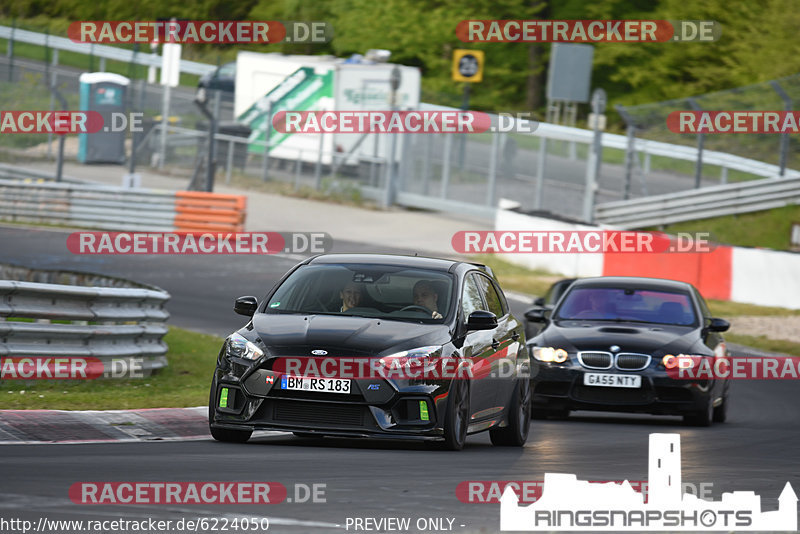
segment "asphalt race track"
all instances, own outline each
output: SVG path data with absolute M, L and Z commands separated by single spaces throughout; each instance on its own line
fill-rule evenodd
M 740 381 L 732 384 L 728 423 L 706 428 L 684 427 L 679 418 L 578 412 L 565 421 L 535 421 L 525 449 L 492 448 L 486 433 L 470 438 L 463 452 L 446 452 L 424 443 L 338 439 L 301 439 L 288 434 L 264 435 L 242 445 L 206 441 L 55 445 L 7 445 L 0 448 L 0 516 L 32 521 L 35 527 L 41 518 L 74 520 L 157 519 L 233 518 L 242 515 L 270 518 L 269 532 L 312 532 L 343 531 L 348 518 L 410 517 L 412 529 L 419 518 L 443 518 L 443 531 L 453 519 L 452 532 L 499 532 L 499 504 L 460 503 L 455 494 L 458 483 L 473 480 L 542 480 L 546 472 L 575 473 L 582 480 L 647 480 L 648 435 L 653 432 L 680 432 L 682 439 L 683 481 L 697 486 L 712 484 L 711 498 L 719 499 L 723 491 L 750 490 L 762 496 L 763 510 L 776 509 L 778 495 L 787 481 L 800 488 L 800 394 L 794 381 Z M 239 326 L 242 319 L 231 312 L 233 297 L 244 294 L 262 295 L 298 258 L 209 256 L 189 258 L 176 256 L 43 256 L 41 251 L 63 248 L 66 232 L 0 227 L 0 261 L 42 268 L 76 269 L 125 276 L 160 286 L 172 293 L 170 324 L 225 335 Z M 68 488 L 79 481 L 278 481 L 287 488 L 289 500 L 305 494 L 303 485 L 324 484 L 324 502 L 286 502 L 268 505 L 80 505 L 70 502 Z M 336 251 L 366 251 L 365 245 L 337 243 Z M 516 314 L 521 312 L 525 303 L 511 301 Z M 48 531 L 71 532 L 66 527 Z

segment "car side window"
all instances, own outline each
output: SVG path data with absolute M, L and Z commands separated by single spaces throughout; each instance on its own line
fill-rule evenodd
M 493 282 L 492 284 L 499 298 L 502 309 L 504 315 L 508 314 L 510 310 L 507 300 L 504 293 L 496 282 Z
M 481 290 L 478 284 L 475 280 L 475 275 L 468 275 L 465 279 L 462 295 L 461 306 L 464 319 L 466 321 L 469 317 L 471 313 L 477 310 L 485 310 L 486 308 L 481 295 Z
M 702 296 L 699 292 L 695 290 L 694 293 L 697 300 L 700 306 L 702 314 L 705 319 L 710 319 L 712 316 L 711 312 L 707 305 L 707 304 Z
M 236 63 L 230 63 L 220 67 L 217 73 L 217 78 L 228 77 L 233 77 L 235 73 Z
M 494 313 L 497 318 L 503 317 L 506 314 L 501 300 L 491 280 L 485 276 L 479 275 L 474 275 L 485 297 L 488 308 L 488 311 Z

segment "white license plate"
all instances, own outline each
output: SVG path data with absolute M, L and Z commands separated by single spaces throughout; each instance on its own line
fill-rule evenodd
M 281 389 L 288 390 L 297 390 L 315 392 L 323 392 L 349 394 L 351 390 L 351 379 L 345 379 L 321 378 L 283 376 L 281 379 Z
M 632 388 L 641 388 L 641 376 L 637 375 L 625 375 L 596 373 L 584 373 L 584 385 L 593 386 Z

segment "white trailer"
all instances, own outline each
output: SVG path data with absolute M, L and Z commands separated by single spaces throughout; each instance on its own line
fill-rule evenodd
M 274 113 L 278 111 L 378 111 L 391 109 L 390 74 L 395 65 L 387 63 L 353 63 L 330 56 L 293 56 L 247 52 L 239 52 L 237 58 L 235 112 L 237 119 L 254 129 L 250 141 L 264 140 L 270 107 Z M 356 165 L 361 157 L 386 159 L 390 146 L 388 134 L 345 134 L 339 133 L 321 134 L 280 134 L 273 129 L 270 133 L 270 156 L 284 159 L 317 162 L 322 145 L 322 163 L 330 164 L 334 153 L 338 155 L 336 164 Z M 420 100 L 420 71 L 415 67 L 398 65 L 401 75 L 401 82 L 396 95 L 398 110 L 418 109 Z M 263 148 L 251 143 L 250 152 L 263 153 Z M 394 156 L 401 154 L 401 135 Z

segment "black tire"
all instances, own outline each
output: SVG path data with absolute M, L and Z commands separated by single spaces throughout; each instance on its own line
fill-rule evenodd
M 709 398 L 704 409 L 698 412 L 692 414 L 684 415 L 683 419 L 686 424 L 699 427 L 708 427 L 712 425 L 714 410 L 712 400 Z
M 510 402 L 508 421 L 508 425 L 504 427 L 490 428 L 490 439 L 493 445 L 498 446 L 510 446 L 519 447 L 523 446 L 527 440 L 530 426 L 531 412 L 531 388 L 529 379 L 523 379 L 518 381 L 518 385 Z
M 724 423 L 727 418 L 727 394 L 723 398 L 723 399 L 721 404 L 713 409 L 713 415 L 712 420 L 716 423 Z
M 214 439 L 221 442 L 242 443 L 248 441 L 252 434 L 252 430 L 237 430 L 217 428 L 213 426 L 215 407 L 215 395 L 217 388 L 216 378 L 213 377 L 209 397 L 209 408 L 208 412 L 209 428 L 211 434 Z
M 444 448 L 448 450 L 461 450 L 464 446 L 468 429 L 470 413 L 469 384 L 466 379 L 454 378 L 451 384 L 444 421 Z

